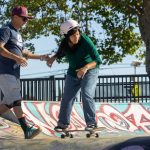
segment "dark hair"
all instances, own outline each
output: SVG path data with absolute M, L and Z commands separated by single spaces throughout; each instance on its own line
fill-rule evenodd
M 58 59 L 60 59 L 65 56 L 65 50 L 67 46 L 65 46 L 69 44 L 68 43 L 65 37 L 61 42 L 59 46 L 58 50 L 55 55 L 57 58 Z
M 66 53 L 69 49 L 69 52 L 74 53 L 79 45 L 80 45 L 81 41 L 80 43 L 81 39 L 81 36 L 79 42 L 77 43 L 79 44 L 77 44 L 72 47 L 70 47 L 68 43 L 70 39 L 69 38 L 69 37 L 78 31 L 81 33 L 79 29 L 79 27 L 76 27 L 72 29 L 68 32 L 69 33 L 65 35 L 65 37 L 61 42 L 57 52 L 55 56 L 59 59 L 61 59 L 64 55 L 65 57 L 65 51 Z
M 79 26 L 78 26 L 74 28 L 69 31 L 68 32 L 68 33 L 64 35 L 64 36 L 68 38 L 72 35 L 78 31 L 80 32 Z

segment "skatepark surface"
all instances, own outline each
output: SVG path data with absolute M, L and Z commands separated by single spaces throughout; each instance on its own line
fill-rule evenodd
M 76 133 L 73 138 L 69 138 L 61 139 L 59 134 L 55 133 L 53 129 L 57 122 L 59 107 L 59 103 L 28 102 L 24 102 L 23 105 L 24 110 L 28 123 L 32 125 L 33 123 L 41 127 L 42 131 L 40 134 L 33 139 L 25 140 L 21 129 L 17 122 L 11 115 L 6 114 L 5 119 L 0 117 L 0 150 L 150 150 L 150 139 L 149 135 L 150 129 L 150 119 L 149 104 L 136 104 L 116 105 L 100 104 L 96 104 L 97 112 L 97 121 L 100 126 L 106 127 L 106 130 L 99 133 L 101 137 L 97 138 L 93 137 L 87 139 L 85 133 Z M 84 129 L 85 125 L 82 112 L 81 111 L 81 104 L 75 104 L 72 115 L 71 129 Z M 8 121 L 8 119 L 12 121 Z

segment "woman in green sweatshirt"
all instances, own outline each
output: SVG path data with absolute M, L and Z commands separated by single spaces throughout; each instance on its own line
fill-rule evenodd
M 99 71 L 99 65 L 101 64 L 101 60 L 98 52 L 92 41 L 85 34 L 81 34 L 79 25 L 77 21 L 70 19 L 62 24 L 60 28 L 61 31 L 64 36 L 64 38 L 62 41 L 56 54 L 50 58 L 49 59 L 47 63 L 50 67 L 56 59 L 60 59 L 65 56 L 69 62 L 69 66 L 65 82 L 64 92 L 61 103 L 59 117 L 58 125 L 55 128 L 56 131 L 60 131 L 63 129 L 69 128 L 68 127 L 70 123 L 70 117 L 74 101 L 77 95 L 81 88 L 83 108 L 85 120 L 87 126 L 84 130 L 89 130 L 93 129 L 97 127 L 97 124 L 95 116 L 95 104 L 93 99 L 97 82 Z

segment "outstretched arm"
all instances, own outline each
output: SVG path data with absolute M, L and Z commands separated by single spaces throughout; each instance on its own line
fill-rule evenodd
M 23 50 L 23 52 L 22 52 L 24 57 L 27 59 L 40 59 L 42 61 L 47 61 L 48 57 L 49 58 L 48 54 L 41 55 L 37 54 L 33 54 L 33 53 L 27 50 Z

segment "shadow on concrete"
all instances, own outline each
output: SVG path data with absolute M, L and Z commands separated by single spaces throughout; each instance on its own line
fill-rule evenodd
M 117 144 L 113 146 L 108 148 L 108 147 L 102 150 L 150 150 L 150 137 L 146 136 L 144 137 L 139 137 L 133 138 Z

